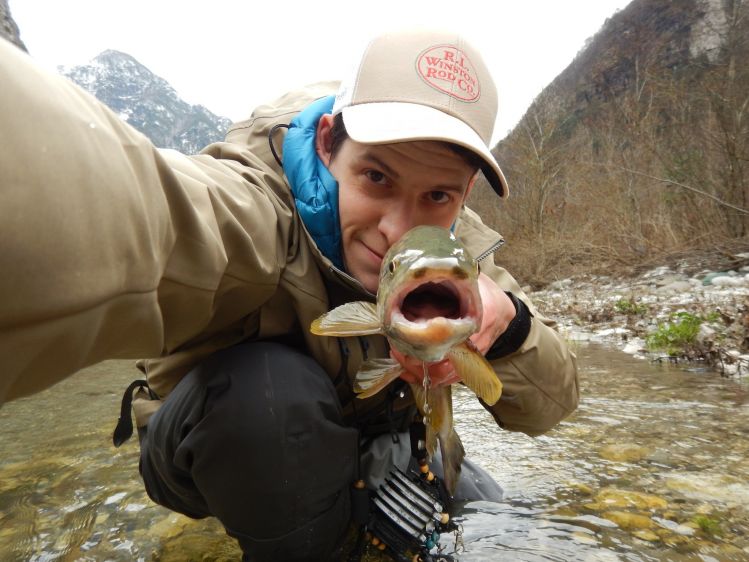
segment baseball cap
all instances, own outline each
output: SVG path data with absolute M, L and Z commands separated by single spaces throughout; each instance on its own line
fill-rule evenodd
M 341 111 L 348 135 L 354 140 L 368 145 L 420 140 L 444 141 L 465 147 L 480 156 L 484 163 L 481 168 L 492 187 L 502 198 L 508 194 L 507 181 L 489 148 L 497 112 L 497 96 L 496 87 L 479 52 L 458 34 L 444 31 L 412 30 L 384 34 L 370 40 L 349 79 L 343 81 L 334 103 L 333 115 Z

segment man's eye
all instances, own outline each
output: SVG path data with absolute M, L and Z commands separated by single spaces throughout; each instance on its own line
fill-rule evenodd
M 429 197 L 432 202 L 439 203 L 445 203 L 449 202 L 450 198 L 449 193 L 442 191 L 432 191 L 429 193 Z
M 365 174 L 369 180 L 375 183 L 381 184 L 386 182 L 386 177 L 383 173 L 376 170 L 366 170 Z

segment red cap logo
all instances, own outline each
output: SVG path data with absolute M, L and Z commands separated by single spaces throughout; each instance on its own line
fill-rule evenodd
M 470 102 L 477 100 L 480 94 L 480 87 L 474 67 L 464 52 L 450 45 L 437 45 L 422 52 L 417 59 L 417 68 L 421 77 L 428 85 L 461 101 Z

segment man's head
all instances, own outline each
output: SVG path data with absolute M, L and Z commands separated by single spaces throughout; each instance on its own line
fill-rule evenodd
M 325 115 L 318 124 L 317 149 L 319 156 L 339 183 L 339 206 L 344 262 L 348 271 L 371 291 L 376 291 L 380 262 L 386 250 L 409 229 L 422 223 L 448 227 L 454 222 L 481 169 L 496 192 L 502 196 L 507 194 L 506 182 L 489 149 L 497 108 L 496 88 L 479 54 L 459 36 L 447 33 L 416 31 L 378 36 L 366 48 L 350 80 L 343 82 L 331 115 Z

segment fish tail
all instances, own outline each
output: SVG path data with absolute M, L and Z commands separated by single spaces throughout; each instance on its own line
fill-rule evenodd
M 439 437 L 443 467 L 445 485 L 451 497 L 455 491 L 460 474 L 463 460 L 465 456 L 465 452 L 461 441 L 455 430 L 451 428 L 446 435 L 440 434 Z
M 452 393 L 450 385 L 429 389 L 429 395 L 432 407 L 431 429 L 436 432 L 440 447 L 443 466 L 444 482 L 449 494 L 453 495 L 456 488 L 465 454 L 464 448 L 460 439 L 454 428 L 452 404 Z

